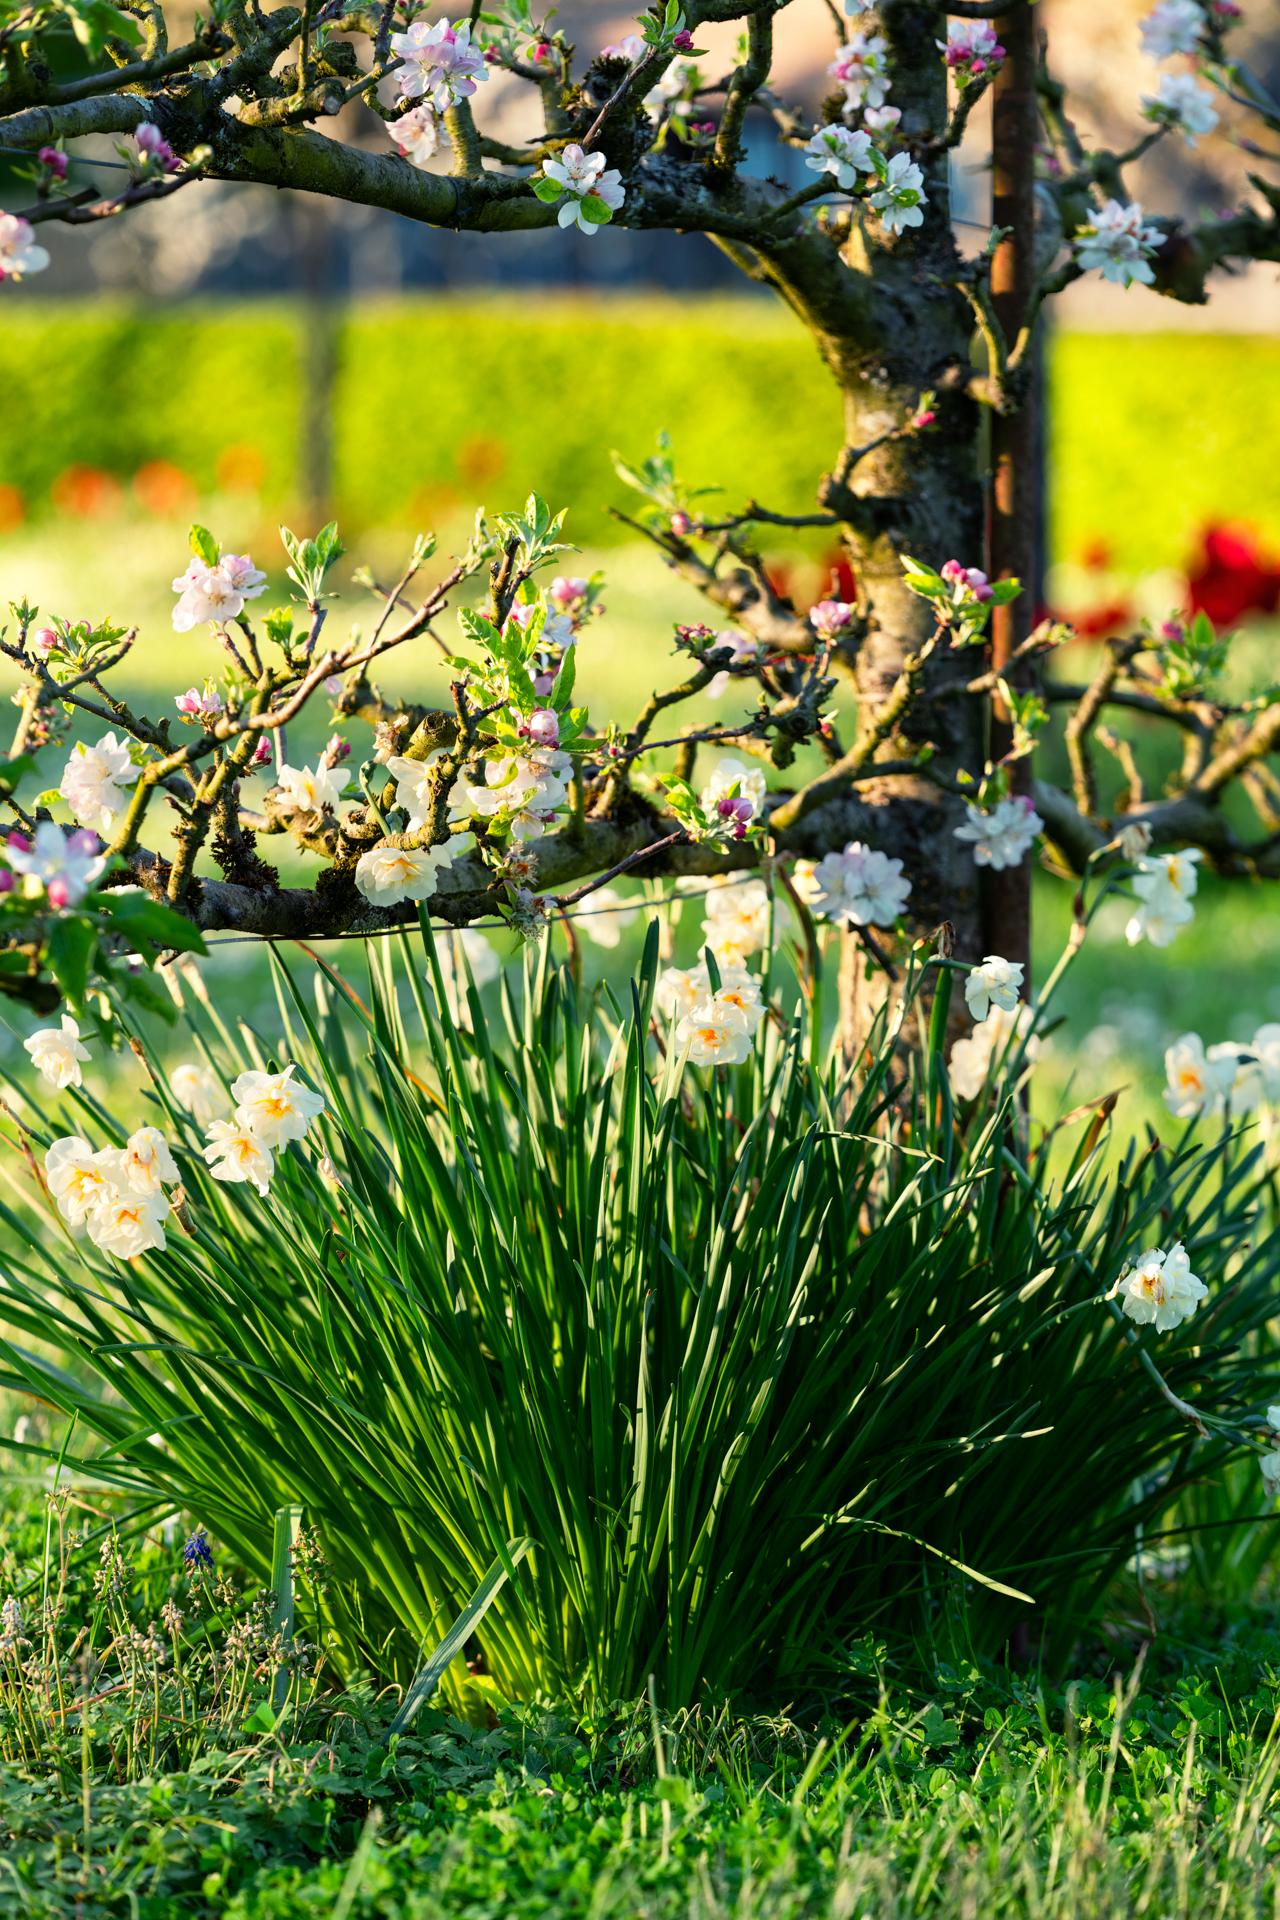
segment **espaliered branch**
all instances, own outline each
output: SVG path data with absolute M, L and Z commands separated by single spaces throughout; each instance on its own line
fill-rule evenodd
M 1136 937 L 1168 938 L 1189 914 L 1197 854 L 1229 874 L 1280 871 L 1279 705 L 1271 688 L 1244 700 L 1218 691 L 1226 655 L 1211 629 L 1182 617 L 1110 645 L 1091 682 L 1072 686 L 1044 671 L 1066 630 L 1032 623 L 1026 473 L 1015 429 L 1031 395 L 1036 320 L 1053 294 L 1085 272 L 1199 301 L 1216 266 L 1280 254 L 1276 188 L 1257 173 L 1237 210 L 1204 223 L 1148 214 L 1130 198 L 1125 169 L 1159 140 L 1224 131 L 1273 172 L 1280 110 L 1228 44 L 1237 9 L 1221 0 L 1161 0 L 1141 26 L 1153 87 L 1134 108 L 1142 130 L 1121 154 L 1088 148 L 1036 39 L 1034 4 L 940 6 L 909 0 L 832 7 L 831 88 L 816 126 L 777 94 L 771 71 L 789 0 L 667 0 L 620 43 L 583 54 L 518 0 L 447 19 L 401 5 L 216 6 L 185 45 L 171 47 L 160 5 L 3 0 L 0 146 L 29 156 L 30 204 L 0 217 L 0 274 L 16 281 L 48 264 L 44 229 L 110 218 L 209 181 L 260 183 L 329 195 L 455 230 L 617 226 L 701 232 L 799 314 L 844 396 L 845 434 L 814 501 L 707 514 L 665 448 L 623 476 L 640 495 L 630 521 L 707 599 L 714 624 L 677 632 L 683 675 L 628 727 L 598 725 L 573 700 L 575 651 L 599 602 L 599 585 L 561 572 L 560 520 L 537 501 L 487 524 L 425 590 L 426 539 L 363 633 L 334 641 L 328 594 L 341 551 L 335 530 L 289 544 L 293 607 L 255 618 L 265 576 L 197 528 L 174 624 L 212 626 L 227 653 L 224 679 L 180 696 L 177 719 L 141 716 L 110 690 L 134 630 L 67 626 L 18 604 L 3 648 L 24 678 L 5 788 L 17 819 L 4 900 L 4 988 L 47 1006 L 133 946 L 148 956 L 218 927 L 292 938 L 374 930 L 429 908 L 457 925 L 499 910 L 526 931 L 620 873 L 728 873 L 797 859 L 801 897 L 844 928 L 951 925 L 961 957 L 1025 947 L 1025 907 L 1000 878 L 1020 875 L 1042 830 L 1059 864 L 1077 870 L 1117 837 L 1135 864 Z M 974 256 L 957 245 L 949 207 L 948 160 L 986 89 L 995 88 L 993 161 L 1013 215 Z M 829 528 L 858 582 L 852 599 L 799 606 L 769 578 L 758 542 L 773 528 Z M 338 738 L 310 767 L 289 762 L 287 729 L 323 700 L 373 732 L 353 782 Z M 484 133 L 485 86 L 498 73 L 529 87 L 540 131 L 520 146 Z M 1172 728 L 1185 749 L 1173 782 L 1148 796 L 1135 729 L 1111 731 L 1114 718 Z M 755 696 L 748 716 L 722 725 L 682 723 L 680 703 L 731 682 Z M 1053 712 L 1064 716 L 1070 783 L 1031 781 L 1031 751 Z M 284 885 L 262 848 L 286 837 L 325 862 L 314 887 Z M 449 705 L 413 700 L 415 658 L 436 648 L 450 659 Z M 743 136 L 751 117 L 772 129 L 782 180 L 745 170 Z M 83 139 L 112 136 L 127 167 L 123 189 L 104 194 Z M 977 446 L 982 411 L 991 413 L 997 509 L 988 517 Z M 23 796 L 56 750 L 59 777 L 32 806 Z M 59 53 L 69 18 L 84 53 L 73 79 Z M 381 691 L 383 656 L 395 652 L 401 700 Z M 721 67 L 722 24 L 741 30 L 733 57 Z

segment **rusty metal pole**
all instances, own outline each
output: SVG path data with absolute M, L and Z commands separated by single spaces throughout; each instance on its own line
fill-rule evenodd
M 1007 341 L 1012 344 L 1025 314 L 1035 274 L 1035 161 L 1038 133 L 1036 84 L 1038 24 L 1035 0 L 1021 0 L 993 23 L 1007 54 L 993 87 L 993 223 L 1010 231 L 997 249 L 992 266 L 992 299 Z M 1034 625 L 1041 474 L 1038 439 L 1039 380 L 1033 367 L 1016 411 L 995 414 L 992 419 L 988 571 L 993 579 L 1018 577 L 1025 589 L 1017 601 L 992 611 L 991 660 L 997 670 L 1005 668 Z M 1031 860 L 1012 870 L 983 873 L 982 913 L 985 950 L 1023 963 L 1030 981 Z M 992 758 L 1000 758 L 1010 741 L 1009 715 L 998 698 L 993 709 Z M 1013 792 L 1028 793 L 1032 774 L 1028 758 L 1014 766 Z M 1010 684 L 1027 684 L 1026 672 L 1016 670 Z

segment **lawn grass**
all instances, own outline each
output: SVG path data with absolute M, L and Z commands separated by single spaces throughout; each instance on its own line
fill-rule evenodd
M 271 1728 L 267 1676 L 249 1684 L 231 1721 L 212 1707 L 209 1675 L 236 1666 L 235 1626 L 253 1611 L 218 1559 L 218 1600 L 202 1610 L 211 1659 L 183 1652 L 181 1679 L 163 1662 L 155 1700 L 189 1732 L 182 1753 L 150 1765 L 135 1727 L 154 1718 L 146 1688 L 122 1702 L 107 1663 L 63 1662 L 68 1706 L 16 1731 L 12 1656 L 0 1656 L 0 1912 L 39 1919 L 352 1920 L 590 1916 L 592 1920 L 908 1920 L 909 1916 L 1074 1920 L 1139 1912 L 1165 1920 L 1274 1915 L 1280 1884 L 1276 1790 L 1280 1688 L 1269 1612 L 1210 1615 L 1193 1594 L 1176 1604 L 1157 1583 L 1118 1608 L 1106 1640 L 1078 1650 L 1070 1683 L 1049 1688 L 1034 1671 L 933 1664 L 908 1679 L 871 1643 L 853 1647 L 831 1694 L 769 1719 L 710 1707 L 674 1718 L 649 1698 L 574 1715 L 551 1704 L 476 1712 L 470 1723 L 427 1707 L 407 1734 L 389 1734 L 393 1701 L 359 1686 L 339 1697 L 317 1691 Z M 123 1544 L 124 1587 L 102 1608 L 83 1569 L 59 1581 L 65 1644 L 99 1605 L 124 1639 L 130 1619 L 141 1634 L 164 1594 L 200 1618 L 176 1539 Z M 35 1493 L 8 1504 L 0 1545 L 6 1585 L 39 1562 L 45 1502 Z M 72 1499 L 66 1523 L 102 1517 L 88 1490 Z

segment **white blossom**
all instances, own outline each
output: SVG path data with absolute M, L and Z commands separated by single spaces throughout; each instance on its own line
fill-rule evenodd
M 979 1023 L 986 1019 L 993 1006 L 1010 1014 L 1017 1008 L 1024 975 L 1024 966 L 995 955 L 987 955 L 980 964 L 971 968 L 965 980 L 964 992 L 967 1006 L 974 1020 Z
M 105 861 L 95 834 L 88 830 L 67 833 L 53 821 L 40 821 L 28 845 L 19 845 L 17 836 L 11 836 L 5 854 L 11 870 L 23 876 L 23 893 L 26 898 L 47 897 L 51 905 L 61 909 L 77 906 L 104 871 Z
M 1158 4 L 1139 22 L 1142 50 L 1155 60 L 1163 60 L 1179 54 L 1195 54 L 1206 21 L 1199 0 L 1160 0 Z
M 897 153 L 888 161 L 887 173 L 880 186 L 869 195 L 868 205 L 880 215 L 883 227 L 890 233 L 922 225 L 927 201 L 923 191 L 924 177 L 921 168 L 905 153 Z
M 419 168 L 424 168 L 440 147 L 440 135 L 436 114 L 430 105 L 424 104 L 411 109 L 397 120 L 387 123 L 387 132 L 398 147 L 402 155 Z
M 986 810 L 973 803 L 966 803 L 966 820 L 954 830 L 956 839 L 973 844 L 975 864 L 1000 871 L 1021 865 L 1044 824 L 1028 798 L 1016 796 L 1000 800 L 993 809 Z
M 668 968 L 659 976 L 655 986 L 654 1007 L 660 1017 L 682 1019 L 713 995 L 709 969 L 704 961 L 690 969 Z M 725 1004 L 737 1007 L 754 1032 L 764 1014 L 759 981 L 743 967 L 716 961 L 720 984 L 714 995 Z
M 887 42 L 882 36 L 859 31 L 852 34 L 849 41 L 839 49 L 835 59 L 828 68 L 828 73 L 841 84 L 845 92 L 847 104 L 852 108 L 884 105 L 889 93 L 889 78 L 887 60 Z
M 446 756 L 446 750 L 438 747 L 421 760 L 392 754 L 385 761 L 386 770 L 396 781 L 395 806 L 407 812 L 407 832 L 416 832 L 427 824 L 431 811 L 431 776 L 438 763 Z M 450 819 L 458 818 L 458 808 L 455 800 L 450 807 Z
M 135 772 L 127 746 L 111 732 L 107 732 L 94 747 L 77 742 L 65 766 L 58 791 L 77 821 L 83 826 L 106 835 L 125 803 L 125 784 L 133 781 Z
M 175 631 L 184 632 L 204 623 L 225 624 L 241 615 L 247 600 L 258 597 L 265 588 L 267 576 L 253 566 L 247 555 L 223 554 L 213 566 L 194 555 L 185 572 L 173 580 L 172 585 L 179 598 L 171 617 Z
M 1163 1100 L 1176 1118 L 1191 1119 L 1222 1110 L 1229 1096 L 1236 1077 L 1239 1055 L 1238 1049 L 1211 1049 L 1207 1055 L 1201 1036 L 1190 1032 L 1182 1035 L 1167 1049 L 1164 1057 L 1167 1082 Z
M 863 122 L 865 127 L 874 133 L 889 133 L 895 130 L 902 120 L 902 110 L 894 105 L 882 105 L 880 106 L 867 106 L 863 112 Z
M 313 1120 L 325 1109 L 324 1097 L 292 1081 L 295 1067 L 291 1065 L 278 1073 L 248 1071 L 238 1076 L 230 1088 L 236 1122 L 241 1129 L 250 1133 L 263 1145 L 274 1150 L 286 1142 L 303 1139 Z
M 294 768 L 286 765 L 280 769 L 276 784 L 285 809 L 308 813 L 331 811 L 336 809 L 346 786 L 347 776 L 339 770 L 328 766 L 321 760 L 313 767 Z
M 677 1025 L 674 1044 L 681 1050 L 687 1049 L 689 1062 L 695 1066 L 736 1065 L 748 1059 L 752 1045 L 752 1030 L 741 1007 L 715 996 L 699 1002 Z
M 1126 205 L 1110 198 L 1089 224 L 1077 229 L 1073 242 L 1078 263 L 1083 270 L 1098 269 L 1105 280 L 1127 287 L 1135 283 L 1151 285 L 1156 277 L 1149 258 L 1163 243 L 1165 237 L 1159 228 L 1145 225 L 1142 206 L 1135 201 Z
M 639 911 L 615 889 L 607 886 L 596 889 L 589 897 L 586 906 L 575 914 L 575 920 L 581 932 L 600 948 L 608 950 L 616 949 L 620 944 L 623 931 L 634 923 Z
M 1145 117 L 1156 122 L 1169 124 L 1182 132 L 1187 146 L 1194 149 L 1200 135 L 1212 132 L 1219 120 L 1211 91 L 1199 86 L 1192 75 L 1161 74 L 1157 94 L 1143 96 L 1142 105 Z
M 702 926 L 704 943 L 725 966 L 741 966 L 746 959 L 766 945 L 769 937 L 770 905 L 768 890 L 760 880 L 723 882 L 713 887 L 706 896 Z
M 118 1171 L 119 1184 L 128 1191 L 146 1194 L 159 1193 L 165 1184 L 177 1184 L 179 1172 L 169 1147 L 160 1131 L 156 1127 L 147 1126 L 135 1131 L 128 1139 L 125 1147 L 119 1151 L 115 1164 Z
M 544 176 L 560 187 L 564 197 L 558 211 L 558 223 L 563 229 L 576 224 L 583 232 L 592 233 L 601 222 L 591 218 L 585 204 L 589 198 L 595 199 L 612 212 L 621 207 L 626 197 L 619 170 L 606 168 L 605 156 L 597 151 L 587 152 L 575 142 L 564 148 L 558 160 L 550 156 L 541 163 Z
M 856 185 L 858 172 L 873 173 L 876 165 L 871 157 L 872 145 L 869 135 L 863 131 L 853 131 L 842 125 L 832 124 L 817 128 L 804 149 L 806 168 L 820 174 L 829 173 L 843 191 L 851 191 Z
M 50 262 L 50 256 L 44 247 L 36 243 L 32 225 L 22 216 L 0 211 L 0 282 L 7 280 L 19 281 L 26 275 L 45 270 Z
M 95 1150 L 80 1136 L 68 1136 L 52 1141 L 45 1158 L 45 1173 L 49 1190 L 64 1219 L 73 1224 L 81 1223 L 89 1213 L 112 1194 L 117 1184 L 110 1150 Z
M 116 1187 L 87 1215 L 85 1223 L 89 1237 L 99 1249 L 123 1260 L 132 1260 L 149 1250 L 163 1250 L 166 1244 L 164 1222 L 170 1210 L 169 1202 L 162 1193 L 144 1194 Z
M 1167 946 L 1181 929 L 1192 920 L 1201 852 L 1197 849 L 1185 849 L 1166 854 L 1144 856 L 1137 864 L 1132 884 L 1139 905 L 1126 926 L 1126 937 L 1130 945 L 1136 945 L 1144 938 L 1157 947 Z
M 903 862 L 859 842 L 850 842 L 842 852 L 831 852 L 815 865 L 813 911 L 820 917 L 861 926 L 891 927 L 904 911 L 912 886 L 903 876 Z
M 700 795 L 701 806 L 709 814 L 727 811 L 727 803 L 745 802 L 750 811 L 746 818 L 757 818 L 764 808 L 767 794 L 766 778 L 762 770 L 730 755 L 724 755 L 717 761 Z
M 214 1120 L 207 1129 L 207 1144 L 201 1151 L 214 1179 L 231 1183 L 247 1182 L 255 1186 L 261 1195 L 266 1196 L 274 1170 L 274 1158 L 271 1150 L 258 1135 L 248 1129 L 238 1120 Z
M 81 1063 L 90 1060 L 89 1050 L 81 1043 L 78 1023 L 69 1015 L 63 1014 L 59 1027 L 37 1030 L 23 1044 L 35 1066 L 49 1085 L 61 1090 L 82 1085 Z
M 398 848 L 385 844 L 361 856 L 355 868 L 355 885 L 364 898 L 378 906 L 390 906 L 406 900 L 427 901 L 439 890 L 440 876 L 474 846 L 474 837 L 468 834 L 429 848 Z
M 226 1093 L 214 1072 L 206 1065 L 187 1062 L 177 1065 L 170 1074 L 169 1083 L 172 1097 L 179 1106 L 190 1113 L 198 1125 L 204 1125 L 225 1111 L 228 1104 Z
M 525 839 L 536 836 L 567 803 L 573 764 L 571 756 L 563 751 L 532 748 L 525 754 L 508 754 L 485 761 L 483 782 L 476 782 L 464 773 L 459 782 L 459 816 L 493 818 L 502 813 L 511 813 L 514 838 Z
M 1139 1324 L 1153 1324 L 1158 1332 L 1170 1331 L 1193 1316 L 1209 1290 L 1190 1269 L 1189 1259 L 1181 1242 L 1177 1242 L 1167 1253 L 1157 1247 L 1146 1251 L 1121 1275 L 1115 1290 L 1124 1314 Z
M 418 19 L 403 32 L 390 35 L 390 48 L 404 63 L 396 71 L 393 79 L 401 95 L 409 99 L 426 98 L 439 113 L 476 92 L 478 83 L 489 79 L 482 48 L 472 44 L 470 22 L 460 21 L 454 26 L 444 19 L 430 26 Z

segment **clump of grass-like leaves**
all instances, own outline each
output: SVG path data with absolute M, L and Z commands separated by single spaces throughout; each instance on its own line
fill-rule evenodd
M 336 1661 L 406 1676 L 496 1564 L 510 1571 L 474 1639 L 483 1669 L 503 1693 L 631 1698 L 653 1681 L 667 1707 L 734 1690 L 777 1699 L 841 1676 L 847 1647 L 866 1632 L 998 1647 L 1017 1623 L 1054 1648 L 1068 1645 L 1146 1529 L 1240 1449 L 1239 1425 L 1260 1415 L 1271 1379 L 1262 1334 L 1273 1301 L 1276 1243 L 1257 1228 L 1262 1174 L 1240 1144 L 1141 1146 L 1103 1167 L 1100 1114 L 1029 1145 L 1011 1068 L 958 1124 L 942 1063 L 947 978 L 914 1056 L 883 1035 L 851 1075 L 817 1064 L 804 1016 L 773 1016 L 746 1067 L 685 1072 L 650 1029 L 655 942 L 624 1009 L 543 961 L 501 992 L 501 1019 L 471 990 L 468 1025 L 453 1020 L 430 946 L 410 936 L 370 946 L 367 999 L 323 970 L 307 981 L 279 966 L 280 1030 L 267 1039 L 194 1009 L 199 1038 L 220 1077 L 290 1059 L 329 1104 L 312 1143 L 280 1153 L 270 1197 L 213 1181 L 157 1065 L 147 1095 L 177 1155 L 186 1196 L 165 1250 L 119 1266 L 70 1236 L 52 1212 L 7 1211 L 1 1311 L 12 1329 L 6 1377 L 76 1422 L 71 1457 L 108 1480 L 191 1512 L 268 1575 L 274 1514 L 295 1503 L 318 1532 L 333 1570 L 325 1604 Z M 1138 1249 L 1179 1238 L 1211 1292 L 1195 1320 L 1158 1337 L 1122 1322 L 1104 1296 Z M 97 1103 L 79 1095 L 82 1131 L 116 1144 L 122 1131 Z

